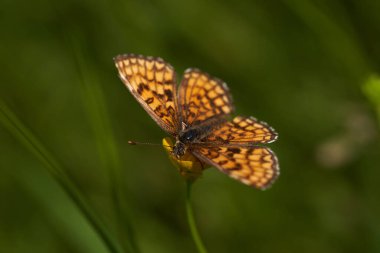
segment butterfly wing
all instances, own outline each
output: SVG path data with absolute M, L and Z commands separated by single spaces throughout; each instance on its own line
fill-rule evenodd
M 185 71 L 179 90 L 180 121 L 186 126 L 181 129 L 191 126 L 206 122 L 210 119 L 219 118 L 230 114 L 233 110 L 232 98 L 231 97 L 227 85 L 222 81 L 196 69 L 189 69 Z
M 178 129 L 179 122 L 177 115 L 177 93 L 176 76 L 173 67 L 160 58 L 145 57 L 140 55 L 127 54 L 114 57 L 115 64 L 118 70 L 120 78 L 132 94 L 159 126 L 170 134 L 175 135 Z
M 269 148 L 263 147 L 231 147 L 216 146 L 212 147 L 198 147 L 192 152 L 201 160 L 217 168 L 231 177 L 247 185 L 260 189 L 267 189 L 275 180 L 279 174 L 279 167 L 277 158 L 273 152 Z
M 225 122 L 213 131 L 210 135 L 203 139 L 201 143 L 193 143 L 192 148 L 192 152 L 202 160 L 216 167 L 223 172 L 245 184 L 261 189 L 265 189 L 271 185 L 279 175 L 279 165 L 276 156 L 269 148 L 257 146 L 260 143 L 269 143 L 275 141 L 278 136 L 274 129 L 264 122 L 261 122 L 252 117 L 247 117 L 237 116 L 230 122 Z
M 274 129 L 264 122 L 259 121 L 252 117 L 248 117 L 236 116 L 231 122 L 227 122 L 223 123 L 220 127 L 216 129 L 208 136 L 202 141 L 206 142 L 223 144 L 231 144 L 254 145 L 258 143 L 268 143 L 272 142 L 276 140 L 278 136 Z

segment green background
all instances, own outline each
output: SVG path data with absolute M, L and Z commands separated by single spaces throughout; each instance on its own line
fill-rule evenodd
M 237 114 L 254 116 L 267 122 L 279 132 L 279 140 L 270 146 L 280 158 L 281 176 L 271 189 L 264 191 L 252 189 L 229 178 L 215 169 L 210 169 L 194 184 L 192 198 L 198 226 L 208 252 L 380 252 L 380 145 L 379 140 L 380 82 L 376 77 L 380 60 L 380 2 L 369 0 L 358 1 L 302 0 L 262 1 L 179 1 L 175 0 L 113 1 L 2 0 L 0 4 L 0 96 L 3 116 L 0 126 L 0 252 L 110 252 L 81 211 L 59 184 L 61 176 L 54 177 L 36 155 L 34 146 L 28 146 L 17 133 L 22 124 L 35 136 L 56 161 L 88 204 L 88 208 L 100 219 L 112 237 L 131 253 L 127 246 L 138 249 L 133 252 L 196 252 L 186 223 L 185 204 L 185 184 L 161 147 L 129 146 L 126 141 L 133 140 L 160 143 L 165 134 L 150 118 L 118 79 L 112 58 L 118 54 L 127 53 L 160 56 L 173 65 L 180 76 L 187 67 L 197 67 L 227 82 L 234 98 Z M 12 112 L 22 123 L 7 125 Z

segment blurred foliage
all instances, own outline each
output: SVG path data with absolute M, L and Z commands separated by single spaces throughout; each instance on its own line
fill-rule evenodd
M 215 169 L 208 169 L 194 185 L 192 195 L 197 224 L 207 248 L 212 252 L 380 252 L 380 163 L 378 78 L 380 57 L 380 2 L 371 0 L 355 1 L 300 0 L 266 1 L 177 1 L 173 0 L 107 1 L 2 0 L 0 4 L 1 52 L 0 98 L 57 161 L 96 214 L 125 249 L 138 247 L 140 252 L 195 252 L 186 222 L 185 203 L 185 185 L 162 148 L 128 146 L 129 139 L 159 143 L 165 135 L 129 94 L 117 76 L 111 57 L 123 53 L 137 53 L 162 57 L 173 65 L 179 74 L 187 67 L 197 67 L 228 82 L 234 98 L 238 114 L 254 116 L 269 123 L 279 132 L 279 140 L 270 146 L 280 156 L 281 176 L 271 189 L 264 192 L 252 189 L 230 179 Z M 5 125 L 0 125 L 0 252 L 107 252 L 107 248 L 88 220 L 35 156 L 26 149 Z
M 380 120 L 380 80 L 379 76 L 373 75 L 371 76 L 370 76 L 366 82 L 363 87 L 363 90 L 366 95 L 371 102 L 372 102 L 375 109 L 377 111 L 379 120 Z

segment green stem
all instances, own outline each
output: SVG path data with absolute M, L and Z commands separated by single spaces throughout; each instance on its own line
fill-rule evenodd
M 186 198 L 186 205 L 187 219 L 192 237 L 197 248 L 199 253 L 207 253 L 207 251 L 203 243 L 198 231 L 195 221 L 191 202 L 191 191 L 192 183 L 191 181 L 187 181 Z

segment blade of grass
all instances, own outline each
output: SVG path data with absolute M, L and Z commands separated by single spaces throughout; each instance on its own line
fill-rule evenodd
M 123 181 L 124 175 L 116 143 L 112 130 L 110 120 L 108 116 L 106 103 L 99 82 L 96 77 L 96 71 L 93 71 L 89 63 L 85 62 L 85 51 L 81 45 L 83 44 L 77 39 L 81 37 L 71 35 L 69 39 L 77 66 L 80 77 L 80 81 L 82 88 L 82 94 L 86 109 L 96 140 L 99 156 L 104 169 L 109 173 L 111 191 L 113 207 L 116 218 L 116 223 L 119 239 L 126 252 L 139 252 L 135 242 L 134 235 L 131 224 L 129 220 L 129 212 L 126 206 Z
M 207 253 L 207 251 L 203 243 L 197 228 L 193 212 L 191 201 L 191 191 L 193 182 L 189 180 L 187 180 L 186 191 L 186 207 L 187 219 L 191 234 L 194 242 L 199 253 Z
M 123 252 L 121 248 L 108 231 L 104 224 L 87 203 L 82 195 L 72 181 L 65 172 L 62 167 L 57 161 L 35 136 L 32 133 L 16 116 L 0 98 L 0 121 L 11 134 L 16 138 L 32 153 L 44 164 L 47 170 L 53 178 L 63 189 L 78 208 L 93 228 L 110 252 L 115 253 L 121 253 Z

